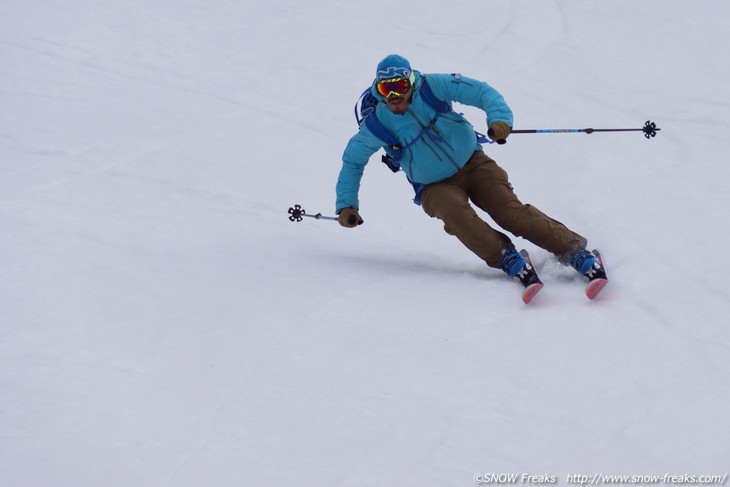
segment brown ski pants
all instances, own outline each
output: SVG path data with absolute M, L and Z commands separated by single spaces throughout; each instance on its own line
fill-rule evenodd
M 477 215 L 469 200 L 489 215 L 503 229 L 557 255 L 564 262 L 575 251 L 585 247 L 586 239 L 570 230 L 563 224 L 549 217 L 533 206 L 521 203 L 514 193 L 506 172 L 482 151 L 476 151 L 467 164 L 453 176 L 442 181 L 428 185 L 422 192 L 422 207 L 427 214 L 444 221 L 444 229 L 448 234 L 456 236 L 463 244 L 492 267 L 499 267 L 504 253 L 512 248 L 513 244 L 508 236 L 494 229 Z

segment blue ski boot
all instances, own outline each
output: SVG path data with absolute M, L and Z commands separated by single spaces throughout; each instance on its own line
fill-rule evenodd
M 525 249 L 518 253 L 514 247 L 504 254 L 500 267 L 507 274 L 511 277 L 519 279 L 525 289 L 523 293 L 523 303 L 529 303 L 544 285 L 539 278 L 535 269 L 532 264 L 528 253 Z
M 586 288 L 586 294 L 589 299 L 594 299 L 608 282 L 606 271 L 600 254 L 597 250 L 589 251 L 586 249 L 582 249 L 573 254 L 570 260 L 570 265 L 588 280 L 588 284 Z

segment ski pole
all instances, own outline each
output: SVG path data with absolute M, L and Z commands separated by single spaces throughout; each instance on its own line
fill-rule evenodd
M 637 131 L 642 131 L 647 140 L 656 136 L 656 132 L 662 130 L 653 122 L 647 121 L 642 128 L 616 129 L 596 129 L 592 128 L 578 129 L 536 129 L 512 130 L 509 134 L 530 133 L 575 133 L 582 132 L 589 134 L 596 132 L 614 132 Z
M 293 222 L 298 222 L 302 221 L 303 217 L 308 217 L 317 219 L 332 220 L 336 221 L 338 219 L 336 217 L 324 216 L 320 213 L 314 215 L 306 214 L 306 211 L 300 205 L 296 204 L 294 207 L 290 207 L 288 211 L 289 215 L 289 220 Z

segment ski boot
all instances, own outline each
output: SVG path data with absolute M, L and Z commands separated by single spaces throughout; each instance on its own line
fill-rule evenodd
M 526 250 L 522 250 L 519 254 L 514 247 L 504 254 L 500 267 L 503 271 L 511 277 L 519 279 L 524 288 L 522 299 L 525 304 L 529 303 L 542 288 L 543 284 L 536 271 Z
M 597 250 L 589 251 L 586 249 L 582 249 L 573 254 L 570 260 L 570 265 L 588 280 L 588 284 L 586 288 L 586 294 L 589 299 L 595 298 L 603 288 L 607 284 L 608 280 L 605 268 L 600 254 Z

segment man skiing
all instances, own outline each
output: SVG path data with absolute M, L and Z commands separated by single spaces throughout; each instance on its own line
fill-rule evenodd
M 484 153 L 476 138 L 473 126 L 461 115 L 451 109 L 450 102 L 454 101 L 482 109 L 487 114 L 488 137 L 502 144 L 509 135 L 513 122 L 512 112 L 501 95 L 487 83 L 455 74 L 422 74 L 412 70 L 408 60 L 398 55 L 389 55 L 378 64 L 370 92 L 378 103 L 367 117 L 375 117 L 361 124 L 358 133 L 351 138 L 343 154 L 343 162 L 336 188 L 338 222 L 345 227 L 356 227 L 364 222 L 359 213 L 358 193 L 364 168 L 371 156 L 384 146 L 388 153 L 398 152 L 397 161 L 416 191 L 416 200 L 428 215 L 442 220 L 446 232 L 457 237 L 464 245 L 493 268 L 500 268 L 511 277 L 519 279 L 526 289 L 523 299 L 527 302 L 543 287 L 526 254 L 520 254 L 508 236 L 493 228 L 478 216 L 469 201 L 490 215 L 501 228 L 555 254 L 561 262 L 572 267 L 596 284 L 587 293 L 593 298 L 607 281 L 600 257 L 586 249 L 587 240 L 529 204 L 522 204 L 514 193 L 505 171 Z M 397 144 L 384 144 L 382 131 L 393 136 Z M 447 111 L 438 111 L 437 102 L 449 103 Z

